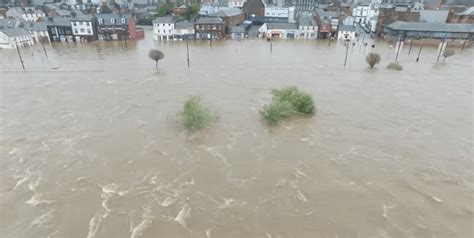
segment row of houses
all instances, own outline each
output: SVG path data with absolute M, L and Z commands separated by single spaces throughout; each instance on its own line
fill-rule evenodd
M 107 40 L 136 40 L 144 37 L 144 30 L 136 27 L 135 18 L 129 14 L 121 14 L 108 13 L 104 14 L 96 14 L 78 15 L 74 17 L 69 17 L 55 16 L 36 19 L 39 21 L 24 21 L 17 19 L 5 18 L 7 19 L 0 19 L 0 48 L 15 48 L 17 45 L 21 47 L 31 45 L 37 42 L 73 42 L 84 41 Z

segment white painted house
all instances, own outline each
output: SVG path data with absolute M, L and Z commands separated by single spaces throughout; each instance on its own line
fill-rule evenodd
M 24 29 L 28 31 L 30 34 L 30 35 L 34 42 L 47 42 L 49 41 L 49 37 L 47 27 L 48 23 L 46 22 L 29 22 L 24 25 Z
M 247 1 L 245 0 L 230 0 L 228 1 L 228 5 L 229 7 L 238 8 L 242 8 L 244 4 Z
M 267 38 L 272 38 L 291 39 L 296 39 L 299 35 L 299 28 L 298 30 L 297 24 L 291 23 L 265 23 L 259 28 L 258 32 L 259 30 L 260 37 Z
M 175 24 L 172 17 L 159 17 L 154 20 L 153 21 L 153 29 L 154 37 L 153 35 L 154 40 L 172 40 L 175 32 Z
M 298 18 L 298 24 L 299 34 L 298 39 L 316 39 L 318 36 L 318 26 L 313 15 L 311 14 L 301 14 Z
M 266 5 L 265 7 L 264 14 L 265 17 L 280 18 L 284 18 L 288 19 L 289 15 L 289 8 L 287 7 L 282 7 L 270 5 Z
M 356 23 L 362 24 L 361 23 L 365 22 L 366 17 L 368 16 L 370 7 L 369 4 L 361 4 L 353 8 L 352 12 L 352 16 L 354 17 L 355 24 Z
M 354 26 L 350 25 L 340 25 L 338 29 L 338 34 L 337 38 L 341 40 L 354 40 L 356 37 L 356 29 Z
M 45 18 L 45 14 L 42 10 L 31 7 L 24 8 L 18 7 L 13 7 L 15 8 L 10 8 L 6 13 L 7 17 L 21 19 L 27 21 L 34 22 L 41 18 Z
M 33 45 L 34 43 L 29 33 L 25 29 L 21 28 L 3 28 L 5 29 L 0 29 L 0 49 L 16 49 L 16 47 L 25 47 Z
M 97 39 L 98 30 L 97 27 L 96 18 L 92 15 L 78 15 L 72 19 L 71 20 L 71 24 L 72 32 L 74 36 L 76 41 L 85 40 L 92 41 Z

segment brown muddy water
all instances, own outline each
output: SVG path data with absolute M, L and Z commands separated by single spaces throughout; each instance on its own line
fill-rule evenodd
M 374 70 L 368 70 L 362 61 L 366 50 L 358 44 L 348 52 L 348 67 L 343 68 L 345 49 L 342 43 L 332 43 L 329 48 L 327 41 L 274 41 L 272 54 L 267 41 L 259 40 L 214 42 L 211 48 L 207 42 L 190 42 L 191 68 L 186 67 L 186 44 L 182 42 L 165 43 L 153 42 L 150 35 L 145 40 L 127 44 L 128 49 L 123 42 L 47 45 L 49 60 L 44 57 L 41 46 L 22 50 L 27 71 L 22 73 L 15 50 L 0 50 L 1 106 L 0 237 L 17 238 L 29 237 L 70 238 L 128 237 L 280 238 L 331 237 L 473 237 L 474 183 L 473 168 L 473 51 L 456 49 L 456 54 L 443 63 L 436 64 L 436 48 L 423 48 L 420 63 L 415 63 L 417 47 L 409 55 L 407 46 L 399 58 L 404 67 L 399 73 L 385 68 L 394 56 L 388 45 L 377 41 L 376 50 L 382 54 L 382 63 Z M 271 100 L 270 89 L 293 84 L 311 93 L 317 102 L 317 114 L 310 118 L 292 118 L 271 129 L 260 120 L 259 109 Z M 186 99 L 192 95 L 199 95 L 220 116 L 212 126 L 191 136 L 178 124 L 177 115 Z M 156 71 L 146 54 L 152 46 L 163 50 L 166 56 Z

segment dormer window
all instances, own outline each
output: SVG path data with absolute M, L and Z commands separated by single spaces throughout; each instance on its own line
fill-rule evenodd
M 125 24 L 126 23 L 126 19 L 124 18 L 122 18 L 122 23 Z
M 115 18 L 111 18 L 111 23 L 114 24 L 115 22 Z
M 100 18 L 99 17 L 98 22 L 102 24 L 103 22 L 103 20 L 104 19 Z

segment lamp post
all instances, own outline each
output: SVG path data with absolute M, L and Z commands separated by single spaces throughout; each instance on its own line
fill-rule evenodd
M 22 65 L 23 70 L 25 70 L 24 61 L 22 59 L 22 55 L 21 57 L 20 50 L 17 42 L 16 44 L 17 51 L 19 58 L 19 59 Z
M 349 48 L 350 39 L 346 38 L 345 42 L 346 46 L 345 58 L 344 63 L 344 67 L 346 67 L 348 54 Z

